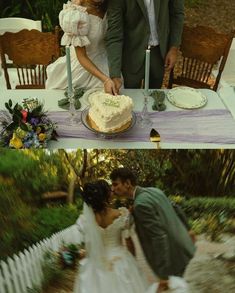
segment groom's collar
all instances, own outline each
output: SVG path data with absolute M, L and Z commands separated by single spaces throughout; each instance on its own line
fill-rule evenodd
M 135 199 L 136 195 L 137 186 L 136 185 L 133 191 L 133 201 Z
M 135 186 L 135 188 L 133 194 L 133 200 L 135 200 L 137 196 L 138 196 L 141 191 L 141 187 L 139 186 Z

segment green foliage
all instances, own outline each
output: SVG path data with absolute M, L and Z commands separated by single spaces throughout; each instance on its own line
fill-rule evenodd
M 189 216 L 194 219 L 199 217 L 203 215 L 212 213 L 215 214 L 219 214 L 223 213 L 227 215 L 229 217 L 231 217 L 235 215 L 235 199 L 233 198 L 210 198 L 201 197 L 197 198 L 192 198 L 188 200 L 185 200 L 181 202 L 181 206 L 187 214 Z
M 0 4 L 0 17 L 23 17 L 32 19 L 37 20 L 42 20 L 43 31 L 51 31 L 58 23 L 58 16 L 61 9 L 62 11 L 63 3 L 67 3 L 67 0 L 49 0 L 51 1 L 43 0 L 34 1 L 24 0 L 11 0 L 10 3 L 7 0 Z
M 46 208 L 43 208 L 35 211 L 32 221 L 34 222 L 37 228 L 31 237 L 33 242 L 37 242 L 43 239 L 51 236 L 52 234 L 64 229 L 71 225 L 73 225 L 78 217 L 78 216 L 81 211 L 82 210 L 79 211 L 75 205 L 66 205 L 66 206 Z
M 133 171 L 136 175 L 138 180 L 138 184 L 144 186 L 157 186 L 162 189 L 166 189 L 162 183 L 162 179 L 166 174 L 167 170 L 171 168 L 171 164 L 168 157 L 170 152 L 155 150 L 141 150 L 135 149 L 133 150 L 112 150 L 110 156 L 112 156 L 113 164 L 112 168 L 109 169 L 108 176 L 113 168 L 120 167 L 124 167 L 128 168 Z
M 185 6 L 188 7 L 193 7 L 198 6 L 203 4 L 203 0 L 185 0 Z
M 28 235 L 32 235 L 35 227 L 31 220 L 32 214 L 31 208 L 24 203 L 16 192 L 14 188 L 9 185 L 8 186 L 0 184 L 0 228 L 1 226 L 0 233 L 0 259 L 5 259 L 9 255 L 11 255 L 17 251 L 22 250 L 27 247 L 30 243 Z
M 17 0 L 12 0 L 10 1 L 5 1 L 0 2 L 0 17 L 14 17 L 19 15 L 21 11 L 22 5 L 21 0 L 21 2 Z
M 23 200 L 27 202 L 31 201 L 38 202 L 42 193 L 51 189 L 58 184 L 58 178 L 51 173 L 50 166 L 47 165 L 47 168 L 44 172 L 44 161 L 39 161 L 37 157 L 29 156 L 27 151 L 7 150 L 2 149 L 0 152 L 0 179 L 2 178 L 3 181 L 7 180 L 11 180 L 13 187 Z M 47 155 L 42 150 L 34 153 L 43 154 L 45 159 Z
M 192 229 L 198 234 L 204 233 L 209 236 L 212 241 L 216 241 L 220 240 L 220 237 L 222 233 L 227 232 L 232 232 L 231 229 L 231 222 L 224 213 L 220 212 L 222 213 L 216 214 L 211 213 L 206 215 L 205 215 L 200 218 L 196 219 L 192 222 Z
M 234 216 L 235 212 L 235 199 L 227 198 L 192 198 L 188 200 L 178 195 L 179 196 L 170 196 L 169 198 L 179 204 L 184 211 L 187 215 L 190 220 L 189 221 L 193 230 L 198 234 L 204 233 L 208 235 L 212 241 L 216 241 L 220 239 L 221 233 L 228 232 L 234 232 L 233 222 L 232 220 Z
M 45 254 L 42 266 L 43 276 L 42 288 L 45 289 L 52 283 L 55 282 L 60 283 L 58 282 L 63 282 L 64 272 L 61 267 L 58 260 L 58 255 L 52 251 L 48 250 Z
M 163 184 L 169 194 L 177 193 L 178 194 L 187 194 L 192 197 L 201 196 L 219 197 L 224 196 L 234 196 L 235 192 L 235 150 L 171 150 L 168 155 L 168 159 L 172 167 L 168 169 L 164 177 L 161 178 Z

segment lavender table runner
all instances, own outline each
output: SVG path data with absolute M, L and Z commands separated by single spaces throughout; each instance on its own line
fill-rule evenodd
M 151 128 L 155 128 L 161 135 L 161 142 L 168 143 L 178 142 L 187 143 L 204 143 L 235 144 L 235 120 L 227 109 L 221 110 L 217 110 L 199 110 L 179 111 L 157 112 L 151 112 L 150 114 L 153 125 L 149 128 L 141 128 L 136 124 L 131 130 L 127 132 L 112 138 L 113 141 L 122 141 L 126 142 L 130 141 L 137 142 L 149 142 L 149 136 Z M 103 138 L 89 130 L 82 124 L 75 126 L 68 126 L 69 113 L 65 111 L 59 111 L 57 112 L 50 112 L 49 115 L 52 120 L 58 124 L 58 128 L 57 131 L 60 137 L 74 137 L 93 140 L 105 140 L 109 138 Z

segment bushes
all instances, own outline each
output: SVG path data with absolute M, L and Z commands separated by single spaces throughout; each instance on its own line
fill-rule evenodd
M 42 20 L 43 31 L 51 31 L 58 23 L 58 17 L 59 13 L 63 6 L 63 4 L 67 2 L 66 0 L 49 0 L 51 1 L 45 0 L 31 1 L 25 0 L 27 1 L 21 0 L 13 0 L 9 1 L 4 1 L 0 2 L 0 17 L 21 17 L 30 18 L 36 20 Z
M 224 213 L 227 217 L 231 217 L 235 215 L 235 199 L 231 198 L 193 198 L 191 199 L 182 201 L 181 204 L 182 207 L 188 216 L 194 219 L 206 214 L 212 213 L 213 214 L 217 214 Z
M 32 216 L 31 208 L 22 201 L 19 195 L 11 185 L 0 185 L 0 228 L 0 259 L 2 259 L 16 252 L 16 251 L 24 249 L 27 245 L 27 235 L 31 235 L 35 229 L 34 224 L 30 220 Z
M 37 210 L 33 218 L 33 222 L 35 223 L 36 228 L 32 236 L 32 240 L 33 242 L 37 242 L 43 239 L 51 236 L 52 234 L 62 230 L 74 224 L 79 215 L 80 211 L 75 205 L 68 205 L 66 206 L 44 208 Z
M 0 233 L 0 259 L 4 259 L 8 256 L 10 256 L 28 247 L 33 244 L 51 236 L 52 234 L 60 231 L 74 224 L 81 211 L 81 204 L 77 205 L 69 205 L 31 210 L 29 206 L 27 206 L 19 200 L 12 194 L 12 200 L 16 201 L 13 205 L 9 198 L 9 206 L 6 208 L 7 199 L 4 200 L 5 204 L 4 208 L 6 209 L 4 214 L 3 210 L 0 214 L 0 226 L 2 227 Z
M 221 233 L 228 232 L 235 232 L 234 222 L 235 210 L 235 199 L 229 198 L 194 198 L 187 200 L 183 197 L 179 196 L 171 196 L 170 199 L 174 201 L 180 205 L 185 212 L 188 218 L 193 230 L 198 234 L 205 233 L 209 236 L 211 240 L 219 240 Z
M 185 6 L 188 7 L 192 7 L 202 4 L 203 1 L 201 0 L 185 0 Z

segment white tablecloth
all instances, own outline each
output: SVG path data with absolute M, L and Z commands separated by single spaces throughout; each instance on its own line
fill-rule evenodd
M 155 148 L 156 144 L 149 142 L 132 142 L 112 141 L 111 139 L 103 140 L 90 140 L 78 138 L 59 138 L 57 142 L 53 141 L 49 143 L 48 148 L 70 148 L 68 149 L 77 148 L 121 148 Z M 0 92 L 1 109 L 4 109 L 4 102 L 8 101 L 10 97 L 15 102 L 20 102 L 24 98 L 37 98 L 44 101 L 46 111 L 64 111 L 58 107 L 58 100 L 64 97 L 63 91 L 59 90 L 4 90 Z M 230 95 L 229 90 L 223 92 L 223 88 L 220 91 L 221 98 L 215 91 L 205 89 L 201 90 L 208 98 L 208 103 L 203 109 L 209 110 L 214 109 L 228 109 L 232 114 L 235 120 L 235 99 L 232 101 L 232 91 Z M 235 148 L 235 144 L 196 143 L 161 143 L 161 148 L 166 148 L 170 149 L 175 148 Z M 143 95 L 141 90 L 136 90 L 130 89 L 122 91 L 133 98 L 135 107 L 134 110 L 139 111 L 143 108 Z M 178 111 L 181 110 L 171 104 L 166 100 L 167 111 Z M 150 97 L 148 105 L 150 112 L 151 108 L 152 100 Z M 86 105 L 82 103 L 82 110 Z M 182 111 L 188 111 L 187 109 Z

